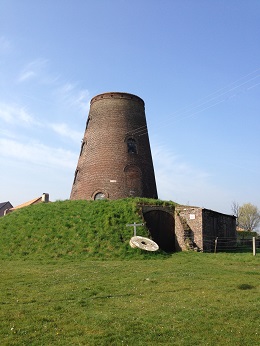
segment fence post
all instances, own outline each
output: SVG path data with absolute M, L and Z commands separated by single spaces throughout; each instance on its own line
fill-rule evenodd
M 253 244 L 253 256 L 257 255 L 256 254 L 256 239 L 254 236 L 252 240 Z
M 217 246 L 218 236 L 215 240 L 215 245 L 214 252 L 215 254 L 217 250 Z

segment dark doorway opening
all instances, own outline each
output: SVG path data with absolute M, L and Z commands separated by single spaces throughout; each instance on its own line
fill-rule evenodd
M 167 252 L 175 252 L 175 244 L 174 221 L 174 217 L 170 213 L 160 210 L 153 210 L 144 213 L 143 215 L 146 223 L 147 228 L 148 228 L 153 240 L 158 244 L 159 248 Z

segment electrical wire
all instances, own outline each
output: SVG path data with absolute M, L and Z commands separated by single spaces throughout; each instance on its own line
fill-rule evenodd
M 226 95 L 256 79 L 256 78 L 260 77 L 260 73 L 253 77 L 247 78 L 257 72 L 260 71 L 260 67 L 233 82 L 202 98 L 194 102 L 189 105 L 182 108 L 177 111 L 170 116 L 174 120 L 179 118 L 184 119 L 191 117 L 208 109 L 214 107 L 219 104 L 228 100 L 224 98 L 218 101 L 211 105 L 210 105 L 192 113 L 189 113 L 194 110 L 215 100 Z M 142 132 L 143 128 L 148 126 L 142 126 L 135 129 L 130 133 L 133 135 L 137 135 L 141 136 L 149 132 L 147 131 L 144 133 L 138 133 Z M 168 122 L 164 122 L 156 128 L 161 128 L 166 126 L 170 123 L 172 123 L 172 121 Z M 252 86 L 248 87 L 246 91 L 250 90 L 259 85 L 260 83 L 257 83 Z M 235 84 L 240 81 L 246 78 L 248 79 L 237 85 L 233 86 Z M 229 87 L 229 89 L 222 93 L 218 93 L 224 90 Z M 205 100 L 204 102 L 197 104 L 197 103 L 202 101 Z M 211 96 L 218 94 L 214 97 Z M 229 99 L 235 95 L 228 98 Z M 212 98 L 208 99 L 209 97 Z

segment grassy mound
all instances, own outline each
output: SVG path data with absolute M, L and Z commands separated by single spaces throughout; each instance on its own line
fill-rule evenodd
M 168 203 L 158 200 L 134 198 L 112 201 L 107 200 L 101 201 L 72 201 L 68 200 L 51 203 L 33 205 L 14 212 L 5 216 L 0 219 L 0 254 L 1 258 L 10 258 L 15 259 L 22 258 L 57 258 L 61 257 L 94 258 L 118 258 L 153 257 L 161 254 L 155 253 L 149 253 L 136 249 L 132 249 L 129 245 L 129 241 L 133 234 L 133 228 L 126 227 L 126 223 L 143 222 L 140 204 L 155 204 L 159 205 Z M 138 235 L 149 237 L 148 230 L 144 227 L 138 227 Z

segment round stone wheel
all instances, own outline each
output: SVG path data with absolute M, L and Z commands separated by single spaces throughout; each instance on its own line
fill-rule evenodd
M 143 250 L 150 251 L 157 251 L 159 248 L 158 244 L 152 240 L 148 238 L 139 236 L 135 236 L 131 238 L 129 243 L 132 248 L 139 248 Z

